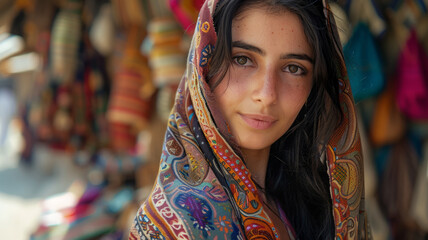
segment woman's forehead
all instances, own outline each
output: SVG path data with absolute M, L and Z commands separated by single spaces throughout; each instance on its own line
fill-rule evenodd
M 232 42 L 241 41 L 268 51 L 280 53 L 301 53 L 312 57 L 312 46 L 309 42 L 305 32 L 304 28 L 298 15 L 290 11 L 285 11 L 281 14 L 268 12 L 264 9 L 254 8 L 248 8 L 240 16 L 232 21 Z
M 262 10 L 266 11 L 267 14 L 282 14 L 287 11 L 289 11 L 289 10 L 286 6 L 279 4 L 275 4 L 268 3 L 267 1 L 265 2 L 253 2 L 249 4 L 246 4 L 237 9 L 237 10 L 233 19 L 240 20 L 238 19 L 242 18 L 243 13 L 249 10 L 254 9 Z

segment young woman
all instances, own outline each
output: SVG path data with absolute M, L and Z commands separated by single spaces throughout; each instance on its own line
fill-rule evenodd
M 325 1 L 315 0 L 208 0 L 201 9 L 188 58 L 188 66 L 178 90 L 166 133 L 158 178 L 150 196 L 141 206 L 130 233 L 130 239 L 361 239 L 369 237 L 364 215 L 362 159 L 352 97 L 333 18 Z

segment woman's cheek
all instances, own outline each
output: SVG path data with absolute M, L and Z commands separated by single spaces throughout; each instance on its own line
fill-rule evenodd
M 239 73 L 233 74 L 229 87 L 231 87 L 235 93 L 235 94 L 245 92 L 246 90 L 249 86 L 250 81 L 247 80 L 249 80 L 247 74 L 244 73 L 240 74 Z

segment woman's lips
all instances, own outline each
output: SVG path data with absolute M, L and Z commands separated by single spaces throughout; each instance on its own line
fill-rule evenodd
M 241 114 L 243 113 L 239 114 L 244 121 L 251 127 L 256 129 L 261 130 L 267 129 L 273 125 L 276 121 L 276 119 L 272 117 L 267 115 L 249 114 Z

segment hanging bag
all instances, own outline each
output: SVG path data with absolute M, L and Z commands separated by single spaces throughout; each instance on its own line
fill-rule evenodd
M 403 115 L 399 110 L 396 102 L 395 87 L 395 80 L 391 79 L 385 91 L 377 98 L 373 118 L 371 122 L 370 133 L 370 137 L 372 142 L 374 146 L 382 146 L 394 143 L 403 137 L 406 131 L 406 122 Z
M 399 57 L 397 73 L 397 103 L 402 112 L 410 118 L 416 120 L 428 120 L 428 57 L 424 51 L 417 38 L 416 31 L 412 30 L 408 39 Z
M 368 27 L 365 23 L 360 22 L 355 28 L 351 37 L 344 47 L 344 53 L 346 65 L 352 89 L 355 102 L 358 102 L 362 100 L 373 96 L 379 93 L 384 86 L 384 80 L 382 64 L 380 58 L 375 41 Z
M 412 217 L 410 212 L 416 179 L 415 173 L 417 172 L 418 166 L 418 156 L 415 148 L 410 140 L 411 139 L 404 138 L 393 145 L 390 153 L 389 154 L 387 165 L 382 177 L 379 194 L 380 194 L 380 203 L 389 221 L 393 235 L 393 239 L 412 239 L 417 233 L 416 223 Z
M 416 220 L 420 228 L 428 233 L 428 140 L 426 140 L 424 146 L 424 155 L 423 162 L 421 162 L 417 175 L 417 179 L 412 201 L 411 213 L 412 217 Z

